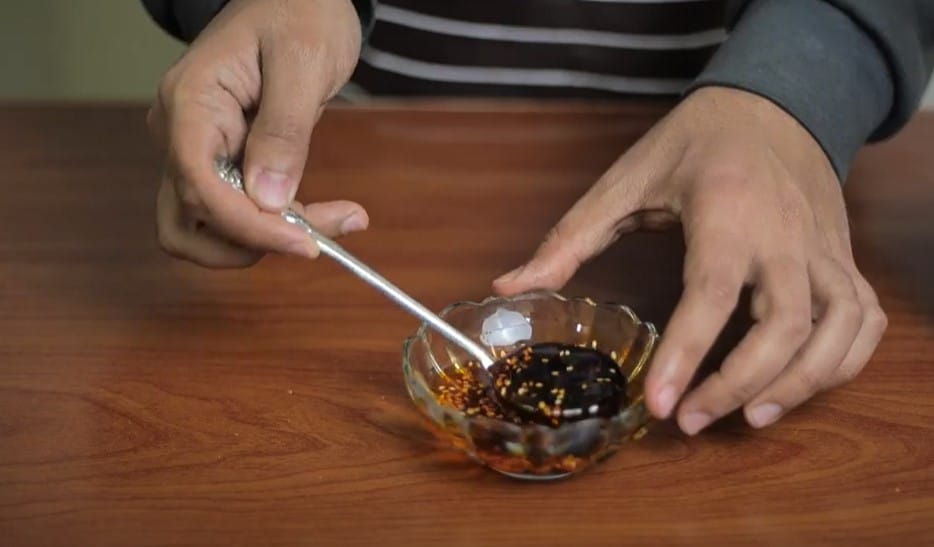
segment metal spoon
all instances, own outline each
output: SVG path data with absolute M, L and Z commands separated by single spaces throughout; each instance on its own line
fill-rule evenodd
M 489 353 L 479 345 L 366 265 L 350 254 L 334 241 L 315 230 L 303 216 L 292 209 L 287 209 L 280 214 L 286 221 L 303 229 L 307 235 L 315 241 L 322 254 L 329 256 L 407 311 L 424 322 L 432 329 L 465 351 L 485 368 L 489 368 L 494 362 Z M 215 162 L 215 169 L 221 179 L 239 191 L 245 193 L 242 174 L 238 168 L 227 158 L 218 158 Z

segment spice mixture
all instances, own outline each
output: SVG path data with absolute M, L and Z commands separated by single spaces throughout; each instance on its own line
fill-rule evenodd
M 467 369 L 438 388 L 440 402 L 456 408 L 469 416 L 480 415 L 495 419 L 511 421 L 518 424 L 535 423 L 557 427 L 564 423 L 595 417 L 609 418 L 617 413 L 627 403 L 626 378 L 612 355 L 608 355 L 590 347 L 553 343 L 542 343 L 522 347 L 510 354 L 502 356 L 488 371 L 493 380 L 491 385 L 478 362 L 467 363 Z

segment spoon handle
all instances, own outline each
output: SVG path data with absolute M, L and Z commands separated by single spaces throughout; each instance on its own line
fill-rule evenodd
M 479 345 L 439 317 L 368 266 L 343 249 L 339 244 L 315 230 L 304 217 L 292 209 L 288 209 L 280 214 L 289 223 L 299 227 L 316 242 L 322 254 L 329 256 L 374 288 L 381 292 L 401 307 L 425 323 L 448 340 L 463 349 L 486 368 L 494 363 L 488 352 Z M 227 159 L 222 158 L 215 161 L 215 167 L 219 177 L 240 192 L 245 192 L 242 175 L 239 169 Z

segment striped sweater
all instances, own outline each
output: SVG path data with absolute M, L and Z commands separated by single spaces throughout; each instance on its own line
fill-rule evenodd
M 373 95 L 555 97 L 596 98 L 679 95 L 708 84 L 735 87 L 764 96 L 796 118 L 822 146 L 842 179 L 854 154 L 865 142 L 886 138 L 902 127 L 917 107 L 934 63 L 934 0 L 378 0 L 332 0 L 354 2 L 367 38 L 350 85 L 360 92 Z M 224 0 L 142 0 L 152 17 L 168 31 L 182 40 L 192 40 L 223 6 Z
M 375 21 L 353 81 L 372 94 L 586 97 L 610 97 L 622 94 L 680 94 L 696 78 L 725 37 L 724 22 L 725 0 L 692 1 L 532 0 L 496 0 L 496 9 L 489 9 L 489 2 L 470 0 L 381 0 L 375 11 Z

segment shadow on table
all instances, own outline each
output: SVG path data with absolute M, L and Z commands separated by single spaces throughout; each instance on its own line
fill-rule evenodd
M 844 190 L 846 198 L 857 265 L 880 295 L 883 309 L 910 307 L 934 319 L 934 255 L 930 250 L 934 245 L 934 173 L 930 168 L 931 144 L 934 140 L 934 125 L 930 116 L 921 116 L 894 139 L 864 148 L 857 157 Z
M 858 266 L 879 295 L 883 309 L 893 308 L 894 300 L 922 313 L 934 321 L 934 255 L 930 251 L 934 246 L 934 199 L 927 203 L 918 203 L 900 210 L 905 222 L 878 224 L 858 220 L 853 223 L 854 252 Z M 859 204 L 850 209 L 860 218 L 871 218 L 882 213 L 870 209 L 868 204 Z

